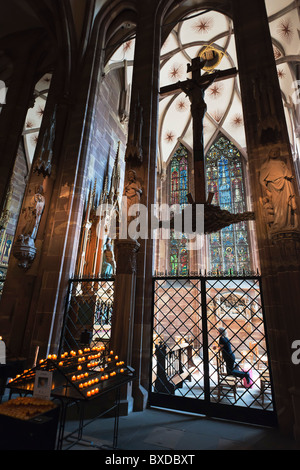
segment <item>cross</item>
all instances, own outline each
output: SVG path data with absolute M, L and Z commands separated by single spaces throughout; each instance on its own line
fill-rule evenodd
M 192 59 L 192 63 L 187 65 L 187 73 L 192 72 L 192 78 L 169 85 L 161 88 L 160 95 L 164 96 L 172 94 L 180 89 L 186 93 L 190 100 L 191 104 L 191 111 L 193 122 L 193 149 L 194 171 L 195 195 L 195 203 L 202 204 L 206 203 L 205 188 L 204 155 L 203 134 L 203 120 L 207 107 L 204 99 L 205 91 L 214 81 L 218 81 L 222 79 L 234 77 L 237 73 L 236 67 L 221 71 L 216 71 L 212 73 L 200 74 L 207 61 L 203 60 L 199 57 Z M 192 199 L 189 194 L 189 203 Z

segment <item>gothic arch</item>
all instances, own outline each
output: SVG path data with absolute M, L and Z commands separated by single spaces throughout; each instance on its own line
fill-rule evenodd
M 212 203 L 233 213 L 246 212 L 248 203 L 247 199 L 247 184 L 245 176 L 245 167 L 243 157 L 237 148 L 230 139 L 219 133 L 207 153 L 205 159 L 206 187 L 206 193 L 211 192 L 215 194 Z M 214 275 L 218 272 L 237 272 L 239 273 L 252 271 L 254 255 L 252 247 L 252 242 L 250 228 L 246 221 L 228 226 L 219 232 L 208 235 L 207 240 L 207 250 L 208 268 Z
M 98 52 L 102 53 L 102 63 L 106 63 L 110 56 L 114 53 L 118 46 L 135 31 L 137 19 L 137 9 L 134 1 L 121 2 L 120 0 L 115 0 L 117 1 L 111 2 L 98 12 L 93 24 L 92 39 L 93 37 L 92 44 L 97 44 Z
M 170 33 L 173 27 L 185 17 L 191 14 L 196 11 L 203 10 L 212 10 L 217 11 L 231 17 L 232 15 L 230 2 L 229 1 L 224 6 L 224 2 L 220 2 L 215 0 L 208 1 L 198 0 L 191 5 L 178 5 L 179 2 L 176 0 L 162 0 L 162 4 L 164 9 L 162 16 L 162 43 Z
M 178 23 L 162 47 L 161 54 L 160 87 L 179 81 L 184 81 L 188 76 L 186 70 L 186 64 L 191 62 L 193 57 L 209 44 L 220 51 L 222 59 L 222 68 L 232 68 L 237 67 L 236 59 L 235 44 L 232 36 L 233 28 L 232 20 L 226 15 L 215 10 L 203 10 L 198 9 L 196 13 L 184 15 L 184 21 Z M 246 146 L 243 128 L 243 117 L 240 91 L 237 77 L 212 84 L 205 93 L 205 100 L 207 104 L 207 111 L 204 118 L 204 129 L 205 151 L 209 148 L 219 132 L 229 136 L 231 141 L 235 142 L 236 146 L 242 151 Z M 161 96 L 160 103 L 159 139 L 158 169 L 163 168 L 174 147 L 174 142 L 180 140 L 192 149 L 191 132 L 192 123 L 189 111 L 190 103 L 180 88 L 170 96 Z M 213 24 L 203 33 L 192 29 L 208 20 Z M 177 113 L 180 108 L 181 116 Z M 167 139 L 170 145 L 165 144 Z

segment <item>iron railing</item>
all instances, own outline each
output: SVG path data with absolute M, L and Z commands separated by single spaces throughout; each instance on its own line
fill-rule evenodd
M 151 374 L 151 390 L 152 398 L 157 394 L 169 396 L 162 402 L 170 404 L 170 398 L 193 399 L 202 400 L 209 406 L 218 404 L 274 412 L 271 375 L 261 291 L 261 281 L 258 275 L 233 277 L 205 276 L 174 277 L 154 276 L 152 369 Z M 240 371 L 248 371 L 251 378 L 250 388 L 246 381 L 232 375 L 228 375 L 219 345 L 219 327 L 225 328 L 228 337 Z
M 111 333 L 111 320 L 113 308 L 114 294 L 114 278 L 74 278 L 69 280 L 69 286 L 60 345 L 60 353 L 77 349 L 88 344 L 97 345 L 108 345 Z

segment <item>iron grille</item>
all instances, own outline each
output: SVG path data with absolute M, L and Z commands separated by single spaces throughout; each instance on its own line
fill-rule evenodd
M 268 356 L 259 279 L 215 279 L 206 281 L 206 292 L 207 320 L 211 400 L 219 402 L 229 402 L 240 406 L 261 408 L 273 410 L 273 404 Z M 241 379 L 235 375 L 228 375 L 222 352 L 218 349 L 219 337 L 218 327 L 224 328 L 229 339 L 236 360 L 238 373 L 245 371 L 249 372 L 251 381 L 249 389 L 245 378 Z
M 266 337 L 264 323 L 259 277 L 240 278 L 200 277 L 180 278 L 158 277 L 154 279 L 153 351 L 151 392 L 155 394 L 164 394 L 170 396 L 204 400 L 212 404 L 233 405 L 246 408 L 274 411 Z M 240 378 L 227 372 L 222 352 L 219 347 L 220 327 L 224 328 L 229 339 L 240 372 L 249 371 L 251 381 L 248 387 L 246 379 Z
M 111 320 L 113 308 L 114 294 L 114 279 L 91 278 L 89 279 L 82 278 L 78 279 L 70 279 L 69 284 L 69 289 L 65 313 L 63 330 L 61 339 L 60 352 L 68 351 L 78 349 L 87 344 L 107 346 L 110 339 L 111 331 Z
M 155 280 L 155 297 L 154 301 L 155 311 L 153 336 L 154 342 L 153 385 L 155 392 L 168 392 L 172 394 L 177 390 L 180 395 L 184 396 L 192 394 L 196 399 L 204 394 L 201 385 L 203 378 L 200 355 L 203 348 L 201 324 L 201 288 L 199 280 L 183 278 L 179 279 L 169 278 Z M 193 386 L 190 385 L 193 378 Z M 187 387 L 182 385 L 189 383 Z

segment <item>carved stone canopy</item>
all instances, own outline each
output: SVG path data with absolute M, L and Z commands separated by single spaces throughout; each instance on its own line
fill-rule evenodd
M 14 246 L 13 255 L 18 261 L 18 266 L 26 271 L 30 268 L 35 258 L 37 250 L 36 249 L 33 240 L 29 237 L 24 238 L 24 236 L 20 235 L 17 241 Z

